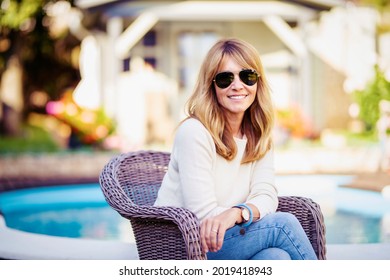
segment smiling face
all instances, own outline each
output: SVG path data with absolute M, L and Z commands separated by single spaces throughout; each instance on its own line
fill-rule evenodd
M 231 58 L 227 57 L 221 64 L 218 69 L 218 73 L 223 72 L 230 72 L 234 73 L 234 80 L 228 87 L 224 88 L 220 88 L 214 83 L 215 90 L 217 98 L 219 104 L 222 108 L 228 120 L 237 122 L 237 121 L 241 122 L 243 118 L 245 112 L 251 105 L 254 101 L 256 96 L 257 87 L 257 83 L 251 86 L 249 86 L 242 82 L 237 74 L 244 69 L 236 62 Z

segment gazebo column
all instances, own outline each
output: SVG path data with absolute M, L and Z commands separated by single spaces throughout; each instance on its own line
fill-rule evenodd
M 307 117 L 311 119 L 315 118 L 313 110 L 312 97 L 311 67 L 310 58 L 306 45 L 303 41 L 295 32 L 281 17 L 277 16 L 266 16 L 263 20 L 264 22 L 274 33 L 290 50 L 296 57 L 298 61 L 298 78 L 299 86 L 295 97 L 298 104 L 301 104 L 303 112 Z
M 104 72 L 102 76 L 103 84 L 103 104 L 104 104 L 106 113 L 111 117 L 116 118 L 117 96 L 117 88 L 118 84 L 117 81 L 119 76 L 122 71 L 122 64 L 121 59 L 113 53 L 115 47 L 116 41 L 122 33 L 123 29 L 123 19 L 119 17 L 113 17 L 108 20 L 107 25 L 107 40 L 103 49 L 103 54 L 101 58 L 104 66 L 102 70 Z

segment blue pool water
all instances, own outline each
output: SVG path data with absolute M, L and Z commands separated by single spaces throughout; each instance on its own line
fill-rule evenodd
M 8 227 L 34 233 L 68 237 L 126 241 L 131 240 L 131 228 L 129 222 L 123 218 L 108 206 L 98 184 L 85 184 L 81 185 L 44 187 L 0 193 L 0 208 Z M 310 197 L 319 203 L 324 214 L 327 231 L 326 232 L 327 244 L 370 243 L 390 242 L 388 219 L 390 215 L 390 203 L 383 198 L 380 193 L 337 187 L 352 179 L 347 176 L 298 176 L 292 175 L 290 176 L 277 176 L 277 184 L 281 195 L 299 195 Z
M 8 227 L 28 232 L 42 234 L 65 237 L 103 239 L 118 239 L 120 228 L 117 226 L 124 220 L 119 215 L 109 207 L 105 200 L 98 184 L 83 184 L 81 185 L 44 187 L 7 192 L 0 195 L 0 209 L 4 216 L 6 224 Z
M 289 175 L 287 176 L 279 176 L 276 181 L 280 191 L 279 195 L 296 195 L 310 197 L 320 205 L 323 213 L 326 227 L 326 239 L 328 244 L 345 244 L 368 243 L 390 243 L 390 200 L 385 198 L 381 193 L 377 192 L 342 187 L 352 182 L 354 176 L 324 175 Z

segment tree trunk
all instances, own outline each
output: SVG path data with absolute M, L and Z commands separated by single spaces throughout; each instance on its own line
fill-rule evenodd
M 0 103 L 2 108 L 1 111 L 1 129 L 3 134 L 11 136 L 15 136 L 19 135 L 21 131 L 21 127 L 23 107 L 23 83 L 22 79 L 23 75 L 23 71 L 21 67 L 21 64 L 16 54 L 10 57 L 7 63 L 6 69 L 3 73 L 0 85 Z

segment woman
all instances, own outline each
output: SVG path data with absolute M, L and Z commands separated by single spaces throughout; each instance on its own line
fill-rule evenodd
M 201 221 L 201 241 L 203 249 L 209 259 L 317 259 L 314 251 L 297 219 L 291 214 L 275 212 L 278 204 L 277 191 L 274 182 L 273 151 L 271 138 L 274 114 L 271 98 L 259 55 L 253 46 L 236 38 L 218 41 L 209 51 L 202 65 L 194 91 L 188 102 L 188 118 L 182 122 L 177 131 L 168 170 L 158 194 L 155 206 L 169 206 L 184 207 L 192 211 Z

